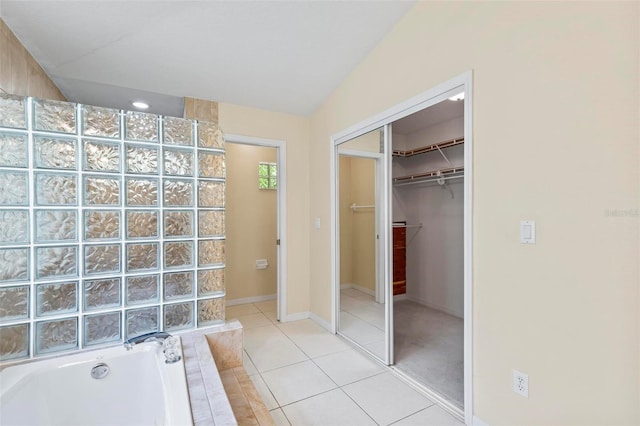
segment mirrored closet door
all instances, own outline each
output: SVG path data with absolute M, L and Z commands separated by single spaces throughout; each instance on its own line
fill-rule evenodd
M 390 337 L 392 313 L 390 286 L 387 279 L 388 269 L 385 260 L 388 237 L 388 215 L 384 200 L 388 193 L 386 160 L 384 155 L 389 129 L 385 126 L 338 144 L 336 152 L 337 213 L 337 230 L 338 243 L 336 259 L 339 288 L 337 321 L 338 332 L 375 356 L 386 364 L 392 363 Z

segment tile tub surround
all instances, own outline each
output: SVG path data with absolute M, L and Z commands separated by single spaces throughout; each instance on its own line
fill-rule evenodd
M 237 352 L 242 353 L 242 327 L 238 321 L 232 321 L 225 324 L 182 334 L 183 352 L 193 420 L 195 426 L 224 425 L 233 425 L 237 424 L 230 402 L 222 382 L 216 363 L 217 358 L 231 364 L 229 360 L 236 359 Z M 226 347 L 219 345 L 212 351 L 209 340 L 236 342 Z M 233 338 L 224 337 L 232 334 Z M 217 334 L 220 339 L 215 339 Z M 240 339 L 236 338 L 239 333 Z

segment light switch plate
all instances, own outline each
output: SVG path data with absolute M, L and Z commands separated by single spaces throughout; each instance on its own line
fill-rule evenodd
M 536 236 L 535 221 L 531 220 L 525 220 L 520 222 L 520 242 L 524 244 L 536 244 Z

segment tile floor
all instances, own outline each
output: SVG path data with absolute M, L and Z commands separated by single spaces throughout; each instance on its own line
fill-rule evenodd
M 463 425 L 461 423 L 422 394 L 400 380 L 387 368 L 372 360 L 338 336 L 332 335 L 310 319 L 280 324 L 276 320 L 276 305 L 274 301 L 227 307 L 227 319 L 238 318 L 244 327 L 244 365 L 247 372 L 277 425 L 427 425 Z

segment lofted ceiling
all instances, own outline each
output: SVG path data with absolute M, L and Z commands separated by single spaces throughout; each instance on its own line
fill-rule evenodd
M 89 104 L 131 109 L 130 102 L 136 98 L 148 99 L 152 112 L 170 115 L 182 115 L 183 97 L 195 97 L 302 115 L 310 115 L 413 5 L 414 1 L 393 0 L 389 1 L 216 1 L 212 0 L 118 1 L 85 0 L 69 1 L 16 1 L 0 0 L 0 16 L 45 70 L 69 100 Z

